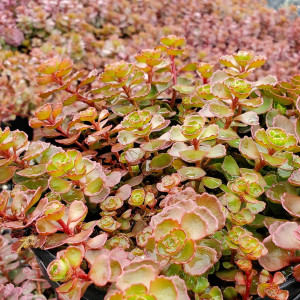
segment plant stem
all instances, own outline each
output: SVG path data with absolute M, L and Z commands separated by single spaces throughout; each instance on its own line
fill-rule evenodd
M 70 138 L 71 136 L 71 135 L 63 130 L 61 126 L 60 125 L 57 129 L 57 131 L 58 131 L 67 138 Z M 88 151 L 88 149 L 83 145 L 77 141 L 73 142 L 84 151 Z
M 250 271 L 246 271 L 245 273 L 246 277 L 246 291 L 244 295 L 243 296 L 243 300 L 248 300 L 250 295 L 250 290 L 252 282 L 253 273 L 251 269 Z
M 199 140 L 195 138 L 194 140 L 193 138 L 193 142 L 194 148 L 195 150 L 199 150 L 199 145 L 200 141 Z
M 63 231 L 69 235 L 73 235 L 73 234 L 66 224 L 65 224 L 63 220 L 62 221 L 61 219 L 57 221 L 60 225 L 61 226 Z
M 240 109 L 241 110 L 240 106 L 238 111 L 236 115 L 235 112 L 235 111 L 238 105 L 239 98 L 235 97 L 232 101 L 232 103 L 231 107 L 234 113 L 234 115 L 226 119 L 226 123 L 225 124 L 224 129 L 228 129 L 230 127 L 233 117 L 234 117 L 240 114 L 241 113 Z
M 254 170 L 258 172 L 262 169 L 260 168 L 262 168 L 266 165 L 265 161 L 261 160 L 260 159 L 259 163 L 256 164 Z

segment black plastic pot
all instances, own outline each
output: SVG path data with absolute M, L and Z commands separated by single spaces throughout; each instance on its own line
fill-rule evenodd
M 53 289 L 57 288 L 59 285 L 59 283 L 52 281 L 49 277 L 47 273 L 47 267 L 51 261 L 53 261 L 56 257 L 48 251 L 35 248 L 33 251 L 36 256 L 37 260 L 45 278 L 49 283 Z M 300 300 L 300 283 L 295 280 L 291 274 L 281 286 L 280 284 L 280 288 L 289 291 L 289 300 Z M 81 299 L 86 300 L 100 300 L 104 299 L 105 294 L 106 293 L 98 289 L 93 286 L 89 286 L 85 293 Z M 263 298 L 259 297 L 253 297 L 254 300 L 271 299 L 267 297 Z

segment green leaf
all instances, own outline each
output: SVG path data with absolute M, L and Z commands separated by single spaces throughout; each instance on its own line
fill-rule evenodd
M 29 168 L 26 168 L 16 173 L 20 176 L 32 178 L 36 177 L 40 177 L 42 175 L 46 172 L 46 165 L 44 164 L 39 164 L 41 165 L 36 165 Z
M 162 153 L 157 155 L 151 160 L 150 165 L 150 167 L 155 170 L 160 170 L 165 168 L 171 165 L 173 161 L 173 157 L 170 154 L 166 153 Z
M 67 181 L 58 177 L 51 177 L 49 180 L 49 186 L 52 191 L 58 193 L 66 193 L 71 189 L 72 183 L 73 182 Z
M 240 198 L 230 193 L 224 194 L 227 201 L 227 206 L 229 210 L 233 213 L 238 213 L 240 210 L 242 202 Z
M 196 69 L 197 64 L 195 63 L 190 63 L 186 65 L 179 70 L 181 71 L 195 71 Z
M 84 194 L 87 196 L 92 196 L 96 195 L 100 193 L 103 187 L 103 182 L 102 178 L 99 177 L 94 180 L 90 182 L 85 186 L 84 190 Z
M 266 196 L 272 201 L 274 202 L 281 203 L 284 193 L 288 193 L 290 195 L 297 195 L 297 191 L 296 187 L 293 186 L 287 182 L 280 182 L 273 184 L 266 192 Z
M 12 178 L 15 173 L 15 172 L 17 168 L 16 166 L 9 166 L 5 167 L 0 167 L 0 184 L 6 183 L 8 181 Z
M 84 201 L 84 195 L 82 191 L 74 188 L 72 187 L 68 192 L 61 195 L 61 196 L 63 200 L 69 203 L 75 201 L 75 200 L 80 201 Z
M 250 137 L 244 137 L 240 142 L 239 148 L 242 155 L 246 157 L 248 159 L 260 159 L 260 152 L 259 152 L 255 143 Z
M 226 156 L 224 160 L 222 165 L 222 169 L 227 173 L 232 176 L 236 176 L 236 177 L 240 175 L 240 170 L 238 165 L 232 156 Z
M 185 150 L 180 152 L 180 156 L 184 161 L 189 162 L 196 162 L 201 161 L 207 152 L 202 150 Z
M 201 141 L 205 141 L 214 139 L 218 136 L 219 128 L 216 124 L 210 124 L 209 126 L 205 127 L 203 131 L 201 133 L 199 137 L 199 138 Z
M 205 273 L 208 269 L 210 269 L 217 260 L 217 252 L 213 249 L 203 246 L 201 246 L 196 248 L 196 250 L 195 255 L 191 261 L 186 264 L 184 264 L 184 271 L 191 275 L 201 275 Z
M 63 101 L 63 105 L 66 106 L 73 104 L 77 99 L 77 94 L 74 94 L 68 97 Z
M 203 177 L 202 179 L 202 183 L 208 188 L 213 189 L 218 188 L 222 183 L 222 181 L 220 179 L 212 177 Z
M 206 155 L 207 158 L 215 158 L 224 157 L 226 154 L 226 150 L 225 146 L 221 144 L 218 144 L 216 145 L 210 149 Z
M 220 99 L 226 100 L 228 99 L 232 99 L 232 96 L 229 90 L 224 84 L 220 82 L 216 82 L 218 83 L 213 84 L 211 88 L 211 91 L 214 96 Z
M 274 156 L 272 156 L 268 154 L 264 153 L 261 153 L 262 156 L 265 162 L 269 165 L 274 167 L 278 167 L 284 164 L 287 160 L 287 159 L 280 157 L 272 155 Z
M 261 105 L 258 107 L 254 109 L 251 110 L 255 112 L 259 115 L 260 114 L 268 113 L 267 112 L 271 110 L 273 106 L 273 102 L 272 98 L 267 96 L 263 96 L 263 101 L 262 105 Z
M 126 145 L 130 144 L 134 142 L 139 138 L 134 135 L 134 134 L 129 131 L 128 131 L 122 130 L 124 131 L 119 132 L 118 136 L 118 140 L 120 144 L 125 145 Z
M 165 140 L 161 140 L 155 139 L 157 140 L 152 140 L 141 145 L 142 150 L 146 152 L 154 152 L 160 149 L 166 144 L 166 142 Z
M 260 89 L 268 89 L 275 85 L 276 85 L 277 81 L 276 77 L 271 75 L 269 75 L 259 80 L 255 83 L 255 86 L 259 88 Z
M 195 88 L 194 86 L 182 85 L 176 84 L 178 85 L 174 85 L 173 88 L 174 89 L 179 92 L 183 94 L 189 94 L 194 92 Z
M 217 104 L 213 103 L 209 105 L 209 109 L 211 113 L 213 113 L 216 117 L 223 118 L 227 118 L 233 116 L 234 113 L 232 109 L 227 106 L 222 104 Z
M 139 162 L 143 157 L 145 153 L 142 149 L 138 148 L 130 148 L 132 149 L 128 149 L 125 153 L 125 157 L 126 161 L 130 164 L 135 164 L 139 163 Z
M 206 172 L 202 169 L 197 167 L 182 167 L 182 168 L 178 170 L 179 175 L 181 176 L 183 180 L 195 180 L 200 178 L 204 176 L 205 176 Z

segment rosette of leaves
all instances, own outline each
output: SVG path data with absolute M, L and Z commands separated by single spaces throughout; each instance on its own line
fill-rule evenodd
M 170 122 L 169 120 L 165 120 L 163 116 L 157 113 L 155 114 L 149 110 L 145 109 L 146 110 L 132 112 L 126 116 L 124 118 L 121 124 L 123 130 L 119 132 L 118 139 L 121 144 L 126 145 L 131 144 L 137 140 L 137 139 L 142 138 L 147 141 L 149 141 L 149 136 L 152 132 L 156 132 L 162 130 L 168 126 Z
M 247 299 L 251 292 L 251 285 L 254 276 L 256 276 L 257 272 L 252 265 L 252 260 L 256 260 L 268 253 L 268 251 L 260 241 L 256 238 L 251 235 L 253 234 L 239 226 L 235 226 L 228 232 L 227 241 L 228 246 L 238 252 L 234 256 L 234 260 L 236 264 L 241 271 L 238 271 L 235 276 L 236 282 L 236 289 L 243 297 L 243 299 Z M 227 271 L 230 273 L 230 270 Z
M 253 138 L 248 137 L 244 137 L 240 142 L 239 147 L 241 153 L 245 158 L 255 160 L 255 170 L 258 171 L 266 165 L 279 168 L 285 170 L 292 170 L 298 166 L 297 157 L 293 155 L 293 152 L 298 152 L 298 142 L 296 136 L 292 134 L 286 132 L 280 128 L 270 127 L 266 130 L 263 128 L 258 129 L 252 133 Z
M 256 260 L 263 256 L 267 254 L 267 250 L 261 242 L 257 238 L 253 237 L 251 233 L 239 226 L 235 226 L 233 229 L 228 232 L 228 239 L 227 243 L 231 249 L 236 249 L 238 253 L 236 263 L 242 271 L 250 271 L 252 268 L 251 260 Z
M 259 123 L 258 115 L 256 111 L 257 108 L 262 106 L 264 99 L 259 95 L 261 90 L 269 89 L 278 82 L 274 76 L 268 76 L 255 82 L 246 81 L 246 80 L 230 76 L 224 71 L 216 71 L 211 80 L 211 94 L 215 97 L 207 103 L 208 111 L 215 117 L 225 120 L 224 127 L 226 129 L 230 127 L 243 127 L 251 125 L 258 125 Z
M 227 207 L 230 213 L 229 217 L 233 223 L 239 225 L 243 225 L 252 223 L 256 215 L 264 210 L 266 206 L 265 202 L 257 199 L 264 193 L 264 188 L 267 184 L 260 174 L 255 172 L 247 173 L 247 170 L 243 170 L 243 172 L 235 175 L 241 175 L 233 181 L 229 181 L 227 185 L 228 189 L 224 188 L 225 194 L 221 197 L 222 201 Z M 236 164 L 232 157 L 229 156 L 224 160 L 223 167 L 224 170 L 233 171 L 229 169 Z
M 148 254 L 154 258 L 167 264 L 174 263 L 182 265 L 185 272 L 191 275 L 201 275 L 211 268 L 217 260 L 218 254 L 216 250 L 200 243 L 206 237 L 213 234 L 224 225 L 225 216 L 221 207 L 216 197 L 207 194 L 203 194 L 197 198 L 195 202 L 189 201 L 181 201 L 171 206 L 165 208 L 159 213 L 151 219 L 150 226 L 152 230 L 152 235 L 148 237 L 145 247 Z
M 281 290 L 279 287 L 280 284 L 284 283 L 286 279 L 285 279 L 284 275 L 280 272 L 276 272 L 273 277 L 267 270 L 262 270 L 259 276 L 259 282 L 257 290 L 258 290 L 258 295 L 261 297 L 269 296 L 272 299 L 280 300 L 278 299 L 287 299 L 288 297 L 288 292 L 285 290 Z
M 220 63 L 226 67 L 225 72 L 232 76 L 237 76 L 240 78 L 244 78 L 248 76 L 254 69 L 260 67 L 264 65 L 267 59 L 265 56 L 254 56 L 254 53 L 249 51 L 240 51 L 233 55 L 226 55 L 220 58 Z
M 210 287 L 209 279 L 216 272 L 236 284 L 222 293 L 235 295 L 239 293 L 248 300 L 258 280 L 258 275 L 262 268 L 270 272 L 277 271 L 297 262 L 298 258 L 299 216 L 297 172 L 299 165 L 299 141 L 290 122 L 285 122 L 284 128 L 278 126 L 285 110 L 267 98 L 263 92 L 277 83 L 272 76 L 253 82 L 239 76 L 250 72 L 250 65 L 258 60 L 244 53 L 234 54 L 236 74 L 231 68 L 216 72 L 213 64 L 180 62 L 180 56 L 185 60 L 185 40 L 179 37 L 169 36 L 161 39 L 161 45 L 154 50 L 145 50 L 136 56 L 136 62 L 121 62 L 108 65 L 102 73 L 81 71 L 74 74 L 72 60 L 53 58 L 38 67 L 39 75 L 37 79 L 40 86 L 48 85 L 52 88 L 40 95 L 46 99 L 58 99 L 57 103 L 48 103 L 38 108 L 30 122 L 37 137 L 43 136 L 47 141 L 30 141 L 22 131 L 0 130 L 0 184 L 13 183 L 13 189 L 0 193 L 0 216 L 2 224 L 18 232 L 19 240 L 13 245 L 16 251 L 33 246 L 58 252 L 56 259 L 48 270 L 51 276 L 62 284 L 58 291 L 61 298 L 79 298 L 90 283 L 109 291 L 107 297 L 136 298 L 162 297 L 151 288 L 151 282 L 157 283 L 160 290 L 189 291 L 190 299 L 222 297 L 220 288 Z M 149 284 L 142 286 L 134 280 L 124 288 L 117 282 L 127 272 L 140 268 L 155 270 Z M 295 237 L 285 246 L 283 237 L 285 232 Z M 295 114 L 284 116 L 295 124 Z M 174 281 L 174 276 L 179 276 L 185 281 Z M 242 235 L 235 238 L 237 227 Z M 281 112 L 281 118 L 276 118 L 276 112 Z M 160 287 L 162 279 L 168 285 Z M 300 273 L 295 266 L 294 276 Z M 171 95 L 171 101 L 162 98 Z M 291 104 L 287 109 L 296 110 Z M 258 114 L 262 127 L 258 126 Z M 185 296 L 175 294 L 178 299 Z

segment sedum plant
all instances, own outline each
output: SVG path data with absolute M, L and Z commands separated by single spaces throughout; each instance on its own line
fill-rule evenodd
M 288 299 L 289 293 L 279 287 L 289 272 L 299 281 L 299 252 L 300 248 L 299 205 L 299 101 L 294 98 L 298 91 L 299 81 L 297 76 L 291 77 L 291 83 L 279 82 L 272 74 L 254 81 L 247 79 L 251 72 L 265 63 L 266 58 L 245 50 L 220 58 L 221 69 L 217 70 L 215 65 L 198 62 L 186 63 L 180 59 L 186 50 L 184 37 L 164 36 L 157 48 L 144 50 L 135 56 L 135 62 L 122 61 L 105 66 L 103 71 L 73 71 L 73 62 L 69 59 L 53 58 L 42 63 L 37 69 L 37 85 L 49 87 L 38 94 L 43 100 L 54 96 L 58 101 L 38 107 L 29 123 L 41 140 L 29 141 L 27 135 L 19 130 L 11 131 L 8 127 L 0 131 L 0 184 L 13 183 L 12 191 L 3 190 L 0 195 L 0 215 L 2 227 L 10 228 L 17 239 L 12 248 L 19 253 L 29 248 L 39 248 L 56 253 L 56 259 L 49 264 L 47 271 L 50 278 L 60 284 L 56 291 L 60 299 L 80 299 L 90 284 L 104 291 L 108 300 L 131 299 L 248 299 L 255 295 L 281 300 Z M 217 286 L 219 278 L 223 283 Z
M 217 63 L 220 56 L 229 55 L 241 49 L 254 50 L 259 56 L 267 54 L 268 60 L 263 68 L 255 69 L 251 75 L 252 79 L 268 74 L 274 74 L 283 80 L 287 80 L 289 76 L 299 74 L 299 53 L 300 45 L 298 35 L 300 23 L 300 18 L 297 12 L 296 1 L 285 1 L 286 5 L 278 10 L 273 9 L 266 4 L 278 7 L 278 1 L 244 0 L 243 2 L 235 0 L 227 0 L 225 8 L 223 1 L 219 0 L 210 3 L 206 1 L 184 0 L 152 2 L 147 0 L 139 2 L 124 0 L 116 1 L 84 0 L 2 0 L 0 4 L 0 83 L 4 88 L 0 90 L 1 104 L 4 108 L 0 113 L 0 122 L 12 121 L 16 116 L 31 117 L 35 109 L 45 102 L 37 96 L 37 87 L 34 80 L 34 68 L 43 61 L 56 55 L 72 58 L 76 71 L 85 68 L 90 71 L 94 69 L 103 69 L 104 65 L 123 59 L 132 61 L 137 51 L 150 48 L 164 35 L 174 34 L 186 37 L 188 49 L 182 60 L 202 62 L 197 71 L 208 74 L 212 71 L 208 65 Z M 145 50 L 139 56 L 138 61 L 148 73 L 160 59 L 159 53 L 153 54 Z M 148 58 L 154 59 L 148 66 L 145 62 Z

